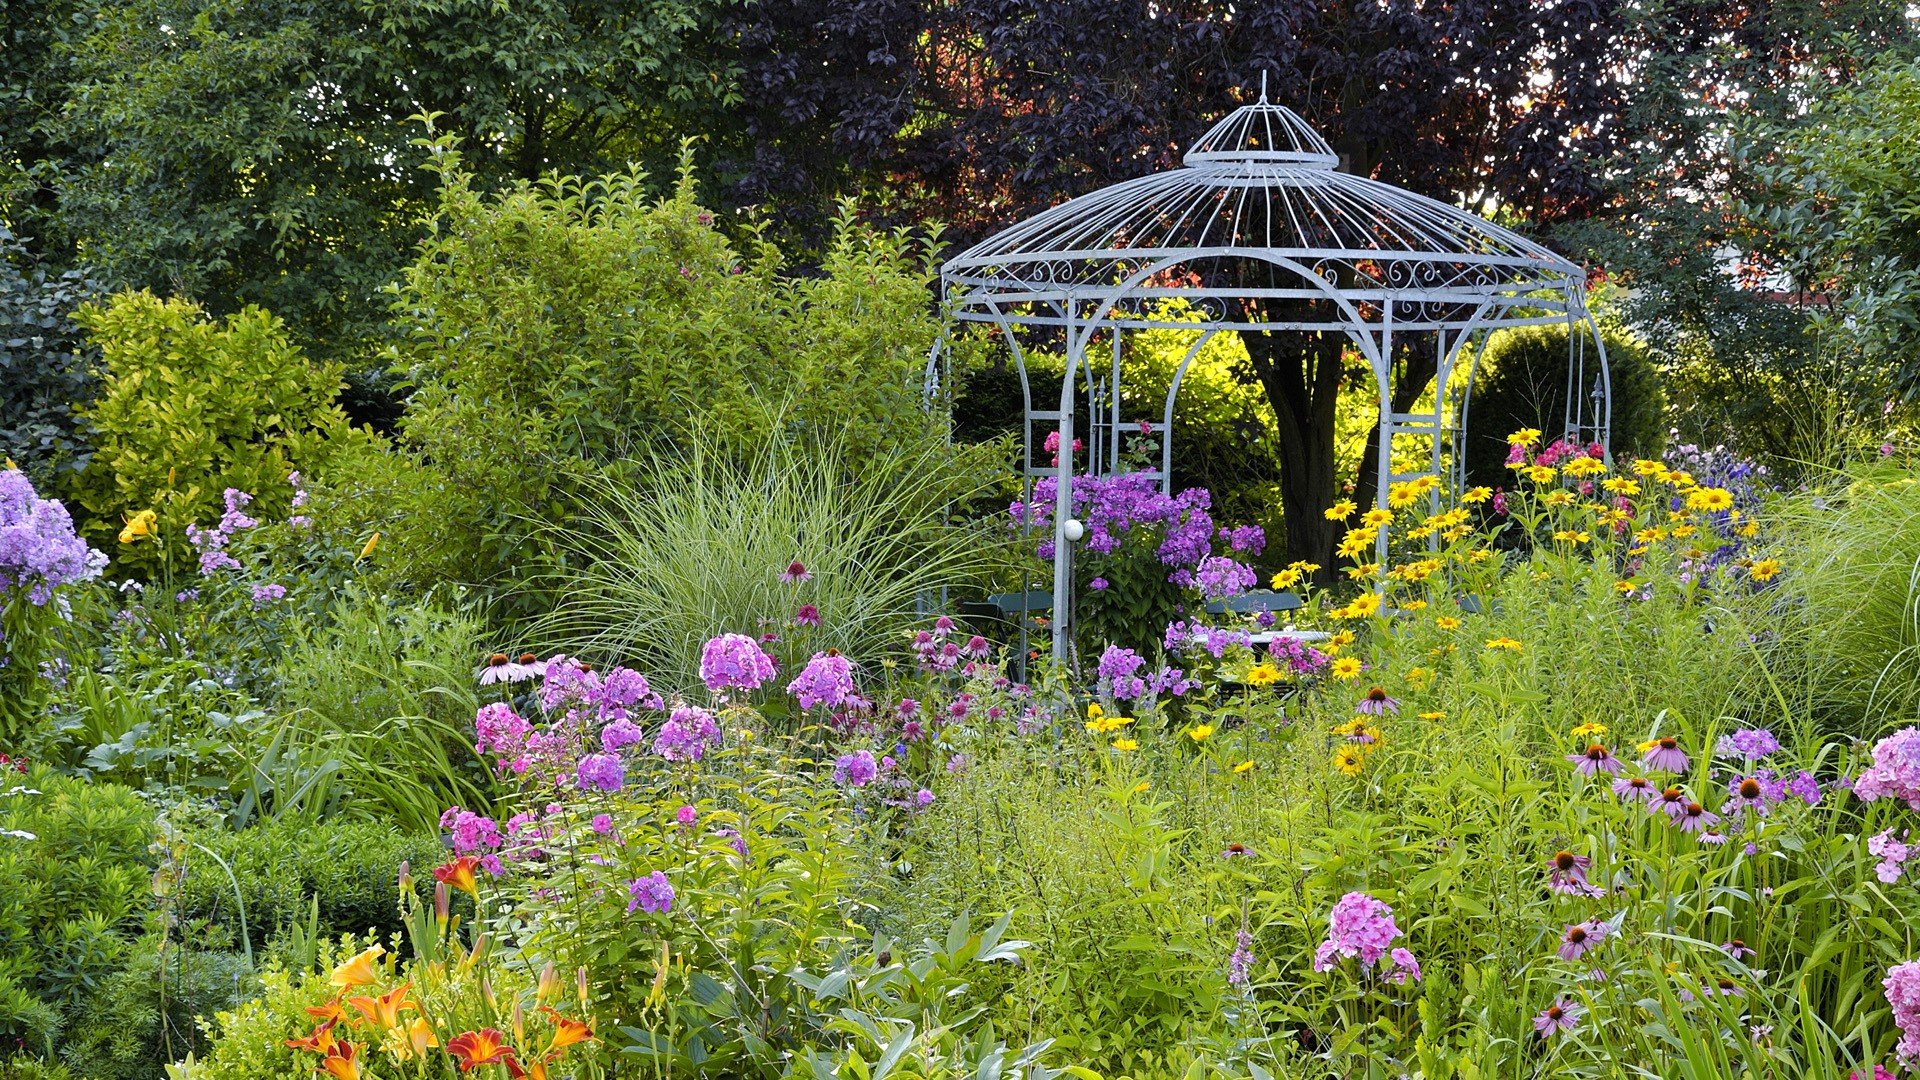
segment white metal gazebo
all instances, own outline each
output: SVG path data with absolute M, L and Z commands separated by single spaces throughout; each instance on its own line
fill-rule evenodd
M 942 294 L 953 320 L 997 326 L 1018 367 L 1024 400 L 1024 468 L 1027 480 L 1056 474 L 1053 655 L 1063 660 L 1070 632 L 1071 546 L 1065 537 L 1071 515 L 1077 385 L 1084 364 L 1089 418 L 1087 473 L 1111 471 L 1120 457 L 1122 362 L 1127 332 L 1156 327 L 1200 331 L 1173 378 L 1159 417 L 1131 425 L 1158 438 L 1158 483 L 1171 485 L 1173 409 L 1188 364 L 1220 332 L 1341 332 L 1370 364 L 1378 387 L 1380 410 L 1377 498 L 1384 504 L 1391 483 L 1431 474 L 1455 487 L 1461 465 L 1458 445 L 1484 336 L 1498 328 L 1561 323 L 1570 331 L 1564 436 L 1582 444 L 1607 442 L 1611 397 L 1603 345 L 1587 305 L 1583 268 L 1541 246 L 1465 210 L 1339 169 L 1340 158 L 1294 111 L 1260 100 L 1232 111 L 1186 152 L 1183 167 L 1122 183 L 1067 201 L 991 236 L 942 265 Z M 1392 409 L 1395 336 L 1434 340 L 1437 390 L 1431 411 L 1396 412 Z M 1058 397 L 1036 408 L 1023 354 L 1036 346 L 1060 350 L 1067 364 Z M 1394 439 L 1422 435 L 1432 443 L 1420 470 L 1394 472 Z M 1058 464 L 1035 466 L 1036 428 L 1059 432 Z M 938 391 L 944 370 L 938 347 L 928 366 L 929 392 Z M 1167 302 L 1184 301 L 1199 320 L 1170 318 Z M 1464 380 L 1451 378 L 1462 355 L 1472 358 Z

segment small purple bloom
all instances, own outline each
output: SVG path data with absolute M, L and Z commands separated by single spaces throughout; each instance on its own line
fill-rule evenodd
M 1617 775 L 1621 770 L 1621 764 L 1603 743 L 1591 743 L 1583 752 L 1566 755 L 1566 760 L 1575 764 L 1577 772 L 1589 777 L 1602 773 Z
M 1584 1010 L 1581 1006 L 1561 997 L 1534 1018 L 1534 1026 L 1538 1035 L 1544 1039 L 1575 1031 L 1579 1025 L 1580 1018 Z
M 605 835 L 612 831 L 613 823 L 610 815 L 602 813 L 594 816 L 591 820 L 591 828 L 597 834 Z
M 630 900 L 627 908 L 628 914 L 638 910 L 651 914 L 668 914 L 677 896 L 665 873 L 655 870 L 646 877 L 635 879 L 629 883 Z
M 581 787 L 585 789 L 609 792 L 620 790 L 624 783 L 625 773 L 624 764 L 616 753 L 597 753 L 583 756 L 576 767 L 576 776 Z
M 600 737 L 602 748 L 609 752 L 616 752 L 628 746 L 634 745 L 644 740 L 644 731 L 630 720 L 620 719 L 612 722 L 601 730 Z
M 1751 728 L 1740 730 L 1722 737 L 1716 744 L 1715 753 L 1727 758 L 1739 757 L 1751 762 L 1767 757 L 1781 749 L 1776 737 L 1767 729 Z
M 697 812 L 694 806 L 688 805 L 682 805 L 676 812 L 676 821 L 683 826 L 691 826 L 697 821 Z
M 877 776 L 877 765 L 871 752 L 863 750 L 838 757 L 835 761 L 833 775 L 834 782 L 846 787 L 860 788 L 871 782 Z

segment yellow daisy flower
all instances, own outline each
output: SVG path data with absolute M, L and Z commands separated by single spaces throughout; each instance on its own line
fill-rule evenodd
M 1486 641 L 1486 649 L 1494 650 L 1522 651 L 1523 647 L 1522 643 L 1509 637 L 1501 636 Z
M 1352 680 L 1360 674 L 1363 666 L 1358 659 L 1351 657 L 1339 657 L 1332 662 L 1329 671 L 1336 678 L 1343 680 Z

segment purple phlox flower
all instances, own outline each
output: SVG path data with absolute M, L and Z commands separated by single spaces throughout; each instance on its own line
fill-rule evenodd
M 820 612 L 814 604 L 808 603 L 801 605 L 796 611 L 792 618 L 793 625 L 802 626 L 816 627 L 822 624 Z
M 540 691 L 540 699 L 543 710 L 549 714 L 591 707 L 597 712 L 602 689 L 600 677 L 588 666 L 573 658 L 557 654 L 547 662 L 544 679 Z
M 935 797 L 931 790 L 926 788 L 921 788 L 916 792 L 915 801 L 918 806 L 922 808 L 929 806 L 935 801 Z
M 816 653 L 799 674 L 787 686 L 788 692 L 794 694 L 802 710 L 822 706 L 833 708 L 841 707 L 858 696 L 854 683 L 852 663 L 836 649 Z
M 603 813 L 594 815 L 590 823 L 593 833 L 604 835 L 610 833 L 613 828 L 613 823 L 610 815 Z
M 1400 702 L 1388 695 L 1384 689 L 1378 686 L 1371 687 L 1365 697 L 1356 704 L 1356 712 L 1376 717 L 1391 714 L 1397 715 Z
M 1582 752 L 1566 755 L 1566 760 L 1575 764 L 1578 772 L 1585 776 L 1591 777 L 1601 773 L 1616 775 L 1621 772 L 1621 764 L 1604 744 L 1595 742 L 1589 744 Z
M 1256 525 L 1244 525 L 1231 528 L 1228 539 L 1230 549 L 1236 552 L 1257 556 L 1263 552 L 1266 541 L 1266 537 L 1263 529 Z
M 1892 1010 L 1894 1022 L 1902 1034 L 1895 1048 L 1898 1055 L 1905 1061 L 1920 1061 L 1920 959 L 1900 964 L 1890 968 L 1883 982 L 1886 997 Z
M 579 784 L 583 789 L 609 792 L 620 790 L 624 783 L 625 768 L 618 754 L 598 753 L 583 756 L 577 764 L 575 772 Z
M 1388 956 L 1392 963 L 1392 971 L 1385 976 L 1394 983 L 1403 985 L 1409 981 L 1418 982 L 1422 976 L 1420 964 L 1411 952 L 1404 948 L 1394 948 Z
M 1880 860 L 1875 869 L 1876 875 L 1882 883 L 1891 884 L 1898 881 L 1902 875 L 1904 864 L 1918 854 L 1914 847 L 1903 842 L 1911 834 L 1903 831 L 1899 839 L 1894 838 L 1894 829 L 1890 827 L 1867 839 L 1867 849 L 1870 854 Z
M 601 747 L 607 752 L 617 752 L 629 746 L 635 745 L 645 740 L 644 731 L 640 726 L 627 719 L 618 719 L 606 725 L 600 732 Z
M 1674 773 L 1686 773 L 1691 760 L 1680 747 L 1677 738 L 1669 736 L 1655 738 L 1643 757 L 1643 763 L 1648 769 Z
M 1322 972 L 1330 970 L 1340 957 L 1358 957 L 1363 969 L 1370 971 L 1394 950 L 1393 941 L 1402 935 L 1394 921 L 1391 907 L 1366 893 L 1355 891 L 1342 896 L 1329 913 L 1329 936 L 1316 950 L 1312 969 Z M 1417 967 L 1409 953 L 1404 960 L 1393 955 L 1393 968 L 1405 973 L 1411 964 L 1413 977 L 1417 978 Z
M 1234 948 L 1229 957 L 1227 978 L 1228 984 L 1236 987 L 1247 985 L 1253 960 L 1252 946 L 1253 942 L 1252 935 L 1244 923 L 1236 932 Z
M 251 596 L 253 604 L 257 609 L 284 598 L 287 593 L 286 587 L 275 582 L 253 586 L 251 590 Z
M 608 672 L 601 684 L 599 696 L 600 715 L 603 720 L 624 720 L 629 718 L 629 711 L 636 707 L 659 709 L 663 704 L 658 694 L 653 692 L 646 678 L 639 672 L 620 665 Z
M 752 691 L 775 675 L 775 663 L 752 637 L 735 633 L 724 633 L 708 641 L 703 648 L 699 674 L 709 691 L 716 693 L 732 689 Z
M 1096 576 L 1088 582 L 1089 589 L 1096 592 L 1103 591 L 1110 587 L 1110 583 L 1103 577 Z
M 1584 1007 L 1565 998 L 1559 998 L 1535 1017 L 1533 1022 L 1537 1035 L 1544 1039 L 1574 1032 L 1578 1028 Z
M 1578 959 L 1597 947 L 1610 935 L 1612 928 L 1606 921 L 1595 920 L 1565 926 L 1558 954 L 1562 959 L 1570 961 Z
M 1722 757 L 1744 759 L 1750 762 L 1764 758 L 1778 751 L 1780 747 L 1778 740 L 1769 730 L 1757 728 L 1741 729 L 1723 737 L 1716 743 L 1715 753 Z
M 628 914 L 638 910 L 651 914 L 666 914 L 670 912 L 676 897 L 673 887 L 663 872 L 656 870 L 645 877 L 632 880 L 628 888 L 630 899 L 627 908 Z
M 496 702 L 480 707 L 475 716 L 476 740 L 475 749 L 478 754 L 490 754 L 504 758 L 517 756 L 524 752 L 532 724 L 518 715 L 508 703 Z
M 1660 793 L 1659 788 L 1645 777 L 1619 777 L 1612 782 L 1611 791 L 1624 802 L 1632 802 L 1646 803 L 1658 797 Z
M 1854 793 L 1865 802 L 1885 797 L 1904 799 L 1913 810 L 1920 811 L 1920 727 L 1906 727 L 1879 741 L 1872 750 L 1873 765 L 1863 771 L 1853 784 Z
M 1164 694 L 1178 697 L 1187 693 L 1199 685 L 1196 681 L 1186 677 L 1181 669 L 1162 665 L 1146 679 L 1146 695 L 1155 696 Z
M 690 805 L 681 805 L 676 812 L 676 822 L 682 826 L 692 826 L 697 820 L 697 809 Z
M 1227 556 L 1211 556 L 1202 560 L 1195 571 L 1194 578 L 1200 591 L 1207 599 L 1217 601 L 1230 599 L 1246 592 L 1257 584 L 1258 578 L 1252 569 Z
M 1590 883 L 1586 873 L 1592 862 L 1589 857 L 1563 850 L 1556 853 L 1548 861 L 1548 886 L 1553 892 L 1568 895 L 1592 897 L 1602 895 L 1603 891 Z
M 656 735 L 652 748 L 654 753 L 667 761 L 682 762 L 697 762 L 721 739 L 720 729 L 712 714 L 703 709 L 690 706 L 675 707 Z
M 1812 773 L 1806 770 L 1801 770 L 1785 785 L 1787 794 L 1794 796 L 1809 806 L 1816 805 L 1822 797 L 1820 786 Z
M 1136 674 L 1146 661 L 1133 650 L 1110 644 L 1102 653 L 1097 670 L 1101 688 L 1115 700 L 1131 700 L 1144 696 L 1146 692 L 1146 682 Z
M 863 787 L 872 781 L 878 774 L 878 767 L 871 752 L 863 749 L 836 758 L 833 770 L 833 781 L 843 786 L 855 788 Z
M 498 823 L 493 819 L 454 806 L 445 811 L 440 819 L 440 827 L 448 833 L 447 843 L 458 855 L 500 848 L 502 841 Z

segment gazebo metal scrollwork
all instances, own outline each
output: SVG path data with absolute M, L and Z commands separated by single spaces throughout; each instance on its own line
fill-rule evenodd
M 1191 147 L 1179 167 L 1079 196 L 1005 229 L 943 263 L 940 285 L 952 320 L 997 326 L 1018 367 L 1023 398 L 1023 469 L 1029 490 L 1036 477 L 1056 475 L 1052 642 L 1054 659 L 1064 659 L 1070 632 L 1071 548 L 1064 535 L 1072 509 L 1077 378 L 1087 369 L 1088 473 L 1111 472 L 1120 459 L 1123 345 L 1127 332 L 1163 328 L 1198 332 L 1173 376 L 1160 416 L 1134 425 L 1159 443 L 1154 476 L 1164 491 L 1171 489 L 1173 408 L 1189 364 L 1220 331 L 1343 333 L 1373 370 L 1379 397 L 1377 501 L 1384 506 L 1391 484 L 1433 475 L 1432 508 L 1438 511 L 1442 488 L 1459 487 L 1463 455 L 1458 454 L 1484 338 L 1499 328 L 1564 323 L 1568 328 L 1569 358 L 1563 438 L 1606 446 L 1612 401 L 1604 347 L 1587 303 L 1584 271 L 1574 263 L 1475 214 L 1371 179 L 1338 171 L 1339 156 L 1297 113 L 1260 100 L 1232 111 Z M 1431 411 L 1393 409 L 1395 339 L 1424 334 L 1433 336 L 1436 388 Z M 1066 360 L 1058 400 L 1036 408 L 1021 335 L 1050 335 Z M 1394 472 L 1395 438 L 1416 436 L 1431 440 L 1419 468 Z M 1035 465 L 1036 427 L 1058 432 L 1058 462 Z M 927 391 L 937 395 L 946 376 L 939 345 L 927 365 Z M 1464 349 L 1472 361 L 1463 381 L 1453 378 Z M 1106 353 L 1108 371 L 1096 373 L 1096 354 Z M 1384 529 L 1376 545 L 1383 561 L 1387 541 Z

